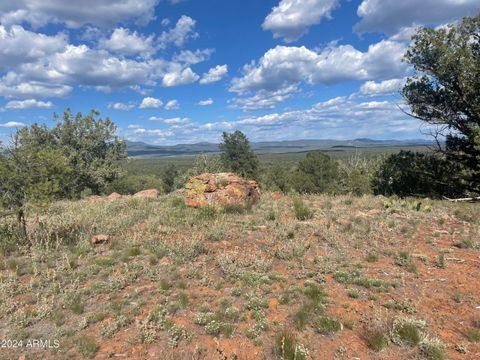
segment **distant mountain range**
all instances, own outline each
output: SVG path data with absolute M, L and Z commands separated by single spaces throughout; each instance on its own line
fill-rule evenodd
M 283 153 L 302 152 L 316 150 L 322 150 L 348 148 L 362 148 L 381 147 L 432 145 L 431 141 L 421 139 L 401 140 L 376 140 L 365 138 L 359 138 L 352 140 L 333 140 L 329 139 L 321 140 L 302 140 L 280 141 L 258 142 L 252 142 L 251 145 L 255 152 L 264 154 L 273 153 Z M 127 145 L 127 149 L 129 157 L 154 157 L 171 156 L 194 155 L 202 153 L 219 153 L 218 144 L 205 142 L 190 144 L 182 144 L 167 146 L 162 146 L 147 144 L 143 142 L 139 142 L 125 141 Z

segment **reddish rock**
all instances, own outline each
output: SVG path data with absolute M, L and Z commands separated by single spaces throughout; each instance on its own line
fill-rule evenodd
M 159 197 L 160 193 L 157 189 L 148 189 L 136 193 L 135 195 L 134 193 L 134 197 L 141 198 L 145 198 L 156 199 Z
M 87 199 L 91 201 L 99 201 L 104 200 L 104 197 L 97 195 L 90 195 L 92 196 L 88 196 Z
M 115 192 L 111 193 L 107 198 L 109 200 L 118 200 L 123 198 L 123 196 L 122 195 Z
M 281 199 L 282 195 L 280 192 L 276 191 L 274 192 L 273 192 L 271 196 L 272 196 L 272 199 L 277 200 Z
M 109 241 L 110 237 L 107 235 L 101 234 L 97 234 L 92 237 L 91 242 L 93 245 L 97 245 L 106 243 Z
M 245 207 L 249 204 L 254 203 L 259 200 L 261 194 L 256 182 L 252 180 L 246 180 L 232 173 L 205 173 L 200 175 L 191 177 L 188 181 L 185 187 L 186 191 L 186 197 L 185 202 L 187 206 L 198 207 L 212 206 L 218 208 L 229 206 L 234 206 Z

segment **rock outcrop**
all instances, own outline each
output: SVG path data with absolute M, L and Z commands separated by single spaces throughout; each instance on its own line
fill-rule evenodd
M 109 195 L 108 195 L 107 199 L 113 201 L 122 199 L 124 197 L 121 194 L 114 192 Z
M 145 198 L 156 199 L 159 197 L 160 193 L 157 189 L 147 189 L 149 190 L 144 190 L 136 193 L 132 196 L 139 198 Z
M 186 191 L 186 197 L 185 202 L 187 206 L 200 207 L 211 206 L 217 208 L 232 206 L 245 207 L 259 200 L 261 194 L 256 181 L 250 180 L 246 180 L 232 173 L 206 173 L 196 176 L 190 177 L 185 187 Z

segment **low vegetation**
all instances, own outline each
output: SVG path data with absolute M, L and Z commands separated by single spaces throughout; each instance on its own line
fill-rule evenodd
M 411 200 L 391 199 L 387 208 L 383 198 L 321 195 L 276 198 L 269 192 L 263 194 L 261 201 L 242 213 L 189 208 L 176 195 L 163 195 L 158 200 L 141 199 L 57 201 L 27 217 L 27 241 L 12 246 L 9 231 L 2 233 L 0 264 L 0 325 L 7 338 L 54 338 L 60 340 L 61 350 L 49 349 L 29 353 L 51 359 L 120 356 L 136 358 L 159 351 L 173 358 L 192 358 L 209 359 L 222 352 L 226 357 L 251 358 L 255 353 L 267 358 L 289 359 L 332 358 L 341 352 L 353 357 L 371 358 L 378 352 L 384 358 L 395 359 L 413 355 L 433 359 L 454 358 L 459 350 L 478 353 L 478 316 L 475 304 L 478 250 L 456 246 L 459 237 L 478 242 L 480 219 L 469 217 L 477 205 L 424 200 L 420 209 L 408 205 Z M 92 245 L 90 241 L 94 234 L 107 234 L 110 240 L 106 244 Z M 299 218 L 293 203 L 300 203 L 315 215 Z M 438 256 L 441 252 L 446 266 L 438 266 Z M 18 352 L 11 348 L 4 355 L 18 356 Z M 15 218 L 4 218 L 6 224 L 15 224 Z M 408 270 L 413 262 L 416 266 L 416 272 Z M 276 217 L 268 217 L 273 208 Z

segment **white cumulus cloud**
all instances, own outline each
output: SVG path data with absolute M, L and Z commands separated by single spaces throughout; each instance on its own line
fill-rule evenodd
M 19 127 L 23 127 L 27 125 L 21 122 L 11 121 L 10 122 L 2 123 L 0 123 L 0 127 L 10 128 Z
M 198 102 L 198 105 L 203 106 L 208 106 L 213 104 L 214 102 L 212 98 L 207 98 L 209 99 L 201 100 Z
M 24 22 L 28 23 L 35 27 L 40 27 L 50 23 L 63 24 L 71 28 L 78 28 L 87 24 L 104 27 L 111 27 L 118 23 L 134 22 L 141 25 L 145 25 L 155 18 L 154 9 L 160 0 L 83 0 L 79 3 L 60 0 L 17 0 L 13 1 L 0 1 L 0 23 L 5 25 L 18 24 Z
M 468 15 L 477 15 L 480 11 L 480 2 L 477 0 L 424 0 L 420 1 L 416 0 L 363 0 L 358 8 L 357 13 L 361 20 L 354 28 L 357 32 L 380 32 L 392 35 L 404 28 L 414 25 L 437 24 L 447 22 L 461 18 Z
M 356 95 L 361 96 L 369 97 L 380 96 L 386 96 L 398 93 L 401 89 L 405 82 L 405 79 L 392 79 L 386 80 L 380 82 L 370 81 L 365 82 L 361 87 L 359 93 Z
M 162 80 L 163 86 L 168 87 L 183 85 L 190 84 L 197 81 L 200 77 L 195 73 L 194 73 L 190 67 L 182 69 L 177 69 L 169 72 L 165 74 Z
M 272 108 L 277 104 L 287 99 L 296 92 L 301 84 L 314 85 L 322 84 L 331 85 L 349 81 L 363 80 L 367 81 L 388 79 L 401 77 L 405 75 L 407 65 L 401 61 L 406 48 L 405 43 L 388 40 L 383 40 L 369 46 L 368 50 L 363 52 L 350 45 L 342 45 L 332 44 L 323 49 L 313 50 L 305 47 L 283 46 L 278 46 L 267 51 L 258 62 L 245 65 L 243 71 L 243 76 L 232 80 L 229 90 L 240 95 L 254 93 L 253 97 L 233 100 L 233 106 L 247 110 L 253 110 L 261 108 Z
M 136 32 L 137 31 L 132 32 L 128 29 L 122 28 L 116 28 L 112 33 L 108 39 L 103 39 L 99 42 L 101 47 L 117 53 L 128 55 L 139 54 L 146 56 L 152 55 L 155 51 L 153 44 L 153 34 L 147 37 Z
M 173 99 L 173 100 L 168 101 L 166 105 L 165 104 L 165 109 L 168 110 L 174 110 L 179 109 L 180 105 L 178 101 L 178 100 Z
M 282 37 L 287 42 L 291 42 L 297 40 L 305 34 L 310 26 L 321 23 L 322 18 L 330 18 L 332 11 L 339 5 L 339 0 L 281 0 L 279 4 L 273 8 L 271 13 L 267 16 L 262 25 L 263 29 L 272 31 L 275 38 Z
M 34 99 L 26 99 L 28 100 L 23 100 L 21 101 L 17 100 L 13 101 L 9 101 L 5 106 L 5 109 L 9 109 L 20 110 L 32 108 L 49 108 L 53 107 L 53 106 L 52 102 L 48 101 L 48 102 L 39 101 Z
M 162 107 L 163 103 L 160 99 L 155 98 L 151 97 L 147 97 L 143 99 L 139 107 L 141 109 L 157 109 Z
M 209 84 L 211 83 L 220 81 L 222 78 L 228 74 L 228 67 L 225 63 L 225 65 L 218 65 L 215 67 L 210 69 L 207 73 L 203 74 L 201 81 L 200 79 L 200 84 Z
M 176 46 L 179 47 L 183 46 L 188 39 L 194 39 L 198 37 L 198 33 L 194 32 L 196 21 L 190 17 L 185 15 L 182 15 L 175 25 L 175 27 L 168 31 L 165 31 L 160 34 L 158 38 L 158 44 L 160 48 L 164 48 L 168 45 L 172 43 Z
M 112 103 L 108 104 L 108 108 L 116 110 L 124 111 L 128 111 L 134 108 L 135 106 L 135 104 L 131 103 L 125 104 L 127 103 L 117 102 L 116 103 Z

